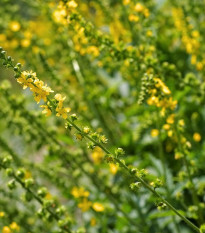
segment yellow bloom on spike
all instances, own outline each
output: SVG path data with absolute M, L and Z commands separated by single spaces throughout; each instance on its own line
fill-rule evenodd
M 16 222 L 12 222 L 10 225 L 10 227 L 12 230 L 19 231 L 20 229 L 20 228 L 17 224 Z
M 95 148 L 92 153 L 91 156 L 95 164 L 99 164 L 101 161 L 104 155 L 104 153 L 100 147 L 95 147 Z
M 5 213 L 4 212 L 0 212 L 0 218 L 4 217 L 5 215 Z
M 123 5 L 128 5 L 130 2 L 130 0 L 123 0 Z
M 48 106 L 49 105 L 41 105 L 40 107 L 45 109 L 41 112 L 44 114 L 48 117 L 49 116 L 53 113 L 52 112 Z
M 129 21 L 134 22 L 138 22 L 140 18 L 137 16 L 133 14 L 130 14 L 129 17 Z
M 3 233 L 11 233 L 12 232 L 10 228 L 8 226 L 4 226 L 2 232 Z
M 88 199 L 86 198 L 84 198 L 83 201 L 78 204 L 78 207 L 84 212 L 88 210 L 90 210 L 88 209 L 92 206 L 92 202 L 88 201 Z
M 201 135 L 198 133 L 194 133 L 193 136 L 193 140 L 197 142 L 201 141 Z
M 116 174 L 118 170 L 118 166 L 115 164 L 111 163 L 110 165 L 109 163 L 110 171 L 114 176 Z
M 79 187 L 73 187 L 71 191 L 71 193 L 75 198 L 84 197 L 88 197 L 90 195 L 89 191 L 87 191 L 82 187 L 77 188 Z
M 67 119 L 68 115 L 66 114 L 72 110 L 70 108 L 58 107 L 56 109 L 57 114 L 56 112 L 56 116 L 60 117 L 61 116 L 64 118 L 62 119 Z
M 159 134 L 159 130 L 157 129 L 152 129 L 151 132 L 151 136 L 153 137 L 157 137 Z
M 135 11 L 138 12 L 142 12 L 144 9 L 143 5 L 141 3 L 137 3 L 135 6 Z
M 62 97 L 62 95 L 58 93 L 58 95 L 57 93 L 54 97 L 57 101 L 62 102 L 66 99 L 66 95 L 65 97 Z
M 68 2 L 67 5 L 69 8 L 75 8 L 79 5 L 73 0 L 72 0 Z
M 19 31 L 21 27 L 20 23 L 16 21 L 12 21 L 9 26 L 11 30 L 11 31 L 15 32 Z
M 166 122 L 169 124 L 173 124 L 174 122 L 174 120 L 175 114 L 171 114 L 167 119 Z
M 96 224 L 96 218 L 92 217 L 90 221 L 90 225 L 93 226 L 97 225 Z
M 18 78 L 17 77 L 17 82 L 21 84 L 23 87 L 23 89 L 26 89 L 27 87 L 31 87 L 33 82 L 32 76 L 33 77 L 35 78 L 36 77 L 36 73 L 34 73 L 31 71 L 27 72 L 29 71 L 24 71 L 20 74 L 22 75 Z M 31 77 L 28 78 L 29 74 Z
M 163 127 L 164 130 L 169 130 L 170 129 L 170 125 L 168 124 L 164 124 Z
M 96 202 L 94 204 L 93 202 L 92 208 L 97 212 L 101 212 L 105 210 L 104 206 L 100 203 Z

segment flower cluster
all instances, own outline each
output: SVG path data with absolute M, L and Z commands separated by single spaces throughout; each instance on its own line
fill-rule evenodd
M 51 93 L 53 92 L 52 89 L 45 84 L 44 83 L 43 81 L 38 79 L 35 72 L 29 71 L 24 71 L 19 75 L 21 76 L 17 78 L 17 82 L 22 85 L 23 89 L 26 89 L 28 86 L 33 93 L 35 101 L 38 103 L 42 100 L 41 99 L 45 102 L 47 101 L 47 96 Z

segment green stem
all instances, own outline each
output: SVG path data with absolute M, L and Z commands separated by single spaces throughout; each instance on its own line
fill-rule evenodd
M 43 202 L 31 189 L 26 187 L 24 183 L 22 182 L 20 178 L 18 178 L 14 173 L 12 176 L 23 188 L 25 190 L 30 193 L 37 202 L 39 202 L 39 204 L 43 205 Z M 46 210 L 58 221 L 61 219 L 52 211 L 48 208 Z M 69 233 L 71 233 L 71 231 L 69 229 L 65 228 L 63 230 Z M 6 169 L 6 167 L 1 164 L 0 165 L 3 169 Z
M 175 129 L 176 131 L 178 144 L 180 152 L 183 154 L 183 159 L 186 169 L 189 181 L 191 185 L 192 189 L 192 199 L 194 203 L 198 208 L 199 220 L 199 224 L 203 223 L 204 219 L 203 221 L 203 214 L 201 209 L 199 200 L 197 194 L 196 188 L 194 184 L 190 169 L 189 163 L 187 159 L 187 153 L 183 148 L 182 144 L 181 143 L 180 137 L 177 127 Z
M 196 226 L 179 212 L 166 200 L 157 192 L 150 186 L 140 177 L 135 174 L 132 173 L 128 167 L 117 158 L 115 158 L 113 154 L 106 148 L 102 145 L 96 141 L 88 135 L 84 134 L 78 126 L 73 122 L 69 119 L 67 119 L 68 123 L 69 123 L 78 131 L 82 134 L 88 139 L 96 145 L 98 146 L 108 154 L 113 156 L 115 161 L 129 173 L 129 174 L 140 182 L 142 183 L 142 185 L 155 195 L 157 197 L 161 199 L 163 203 L 164 203 L 177 215 L 184 221 L 193 229 L 197 232 L 201 233 L 200 232 L 200 229 Z

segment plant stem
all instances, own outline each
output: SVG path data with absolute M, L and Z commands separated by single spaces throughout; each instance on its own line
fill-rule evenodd
M 200 229 L 196 226 L 179 212 L 166 200 L 148 184 L 140 177 L 135 174 L 133 174 L 130 170 L 125 164 L 120 161 L 120 159 L 114 157 L 113 153 L 112 153 L 106 148 L 102 145 L 96 141 L 88 135 L 84 134 L 78 126 L 73 122 L 69 119 L 67 119 L 68 123 L 70 124 L 78 131 L 82 134 L 88 139 L 96 145 L 98 146 L 108 154 L 113 156 L 115 161 L 129 173 L 129 174 L 140 182 L 143 183 L 141 184 L 156 196 L 156 197 L 160 198 L 162 202 L 166 204 L 170 209 L 184 221 L 193 229 L 197 232 L 201 233 L 200 232 Z

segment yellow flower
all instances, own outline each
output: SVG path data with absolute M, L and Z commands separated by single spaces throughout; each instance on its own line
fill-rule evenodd
M 148 18 L 150 14 L 149 9 L 145 8 L 143 12 L 144 16 L 147 18 Z
M 87 53 L 90 54 L 91 54 L 95 57 L 99 56 L 100 53 L 98 48 L 95 46 L 89 46 L 87 49 Z
M 49 87 L 46 85 L 43 84 L 45 83 L 37 78 L 35 78 L 34 85 L 30 87 L 30 89 L 33 93 L 34 91 L 34 98 L 37 103 L 39 103 L 41 99 L 43 99 L 45 103 L 47 100 L 47 96 L 51 93 L 49 92 L 53 92 L 53 90 Z
M 96 218 L 92 217 L 90 223 L 91 226 L 95 226 L 96 224 Z
M 148 30 L 146 33 L 147 38 L 148 37 L 152 37 L 153 34 L 151 30 Z
M 58 93 L 58 95 L 57 93 L 54 97 L 57 101 L 62 102 L 66 99 L 66 96 L 62 97 L 62 95 Z
M 193 140 L 197 142 L 201 141 L 201 135 L 198 133 L 194 133 L 193 136 Z
M 151 136 L 153 137 L 157 137 L 159 134 L 159 130 L 157 129 L 152 129 L 151 132 Z
M 130 2 L 130 0 L 123 0 L 123 5 L 128 5 Z
M 175 114 L 171 114 L 167 119 L 166 122 L 169 124 L 173 124 L 174 122 L 174 120 Z
M 13 230 L 19 231 L 20 229 L 20 228 L 17 224 L 16 222 L 12 222 L 10 225 L 10 228 Z
M 28 79 L 28 76 L 36 77 L 36 73 L 34 73 L 31 71 L 27 72 L 29 71 L 24 71 L 20 74 L 22 75 L 18 78 L 17 77 L 17 82 L 21 84 L 23 87 L 23 89 L 26 89 L 27 87 L 31 87 L 33 82 L 33 79 L 30 77 Z
M 72 0 L 68 2 L 67 5 L 69 8 L 75 8 L 79 5 L 73 0 Z
M 143 5 L 141 3 L 137 3 L 135 6 L 135 11 L 138 12 L 142 12 L 144 9 Z
M 196 64 L 196 68 L 199 72 L 200 71 L 203 69 L 203 63 L 201 62 L 197 62 Z
M 86 134 L 88 134 L 90 132 L 90 128 L 86 126 L 83 128 L 83 132 Z
M 79 187 L 73 187 L 71 191 L 71 193 L 75 198 L 84 197 L 88 197 L 90 195 L 89 191 L 87 191 L 82 187 L 77 188 Z
M 52 113 L 52 112 L 48 106 L 49 105 L 41 105 L 40 107 L 45 109 L 41 112 L 44 114 L 46 114 L 47 117 L 51 115 Z
M 3 233 L 11 233 L 12 232 L 8 226 L 4 226 L 2 232 Z
M 175 155 L 175 159 L 177 160 L 183 157 L 183 154 L 180 152 L 176 152 Z
M 191 58 L 191 63 L 192 65 L 196 64 L 197 60 L 197 56 L 196 55 L 192 55 Z
M 182 120 L 178 120 L 180 121 L 178 122 L 180 126 L 184 126 L 185 124 L 183 119 L 180 119 Z
M 168 136 L 171 137 L 173 136 L 173 131 L 171 130 L 168 131 Z
M 92 206 L 92 202 L 88 201 L 88 199 L 86 198 L 84 198 L 83 201 L 78 204 L 78 207 L 84 212 L 88 210 L 90 210 L 88 209 Z
M 163 127 L 163 129 L 168 130 L 170 129 L 170 125 L 168 124 L 164 124 Z
M 40 88 L 36 90 L 36 92 L 34 94 L 34 98 L 37 103 L 38 103 L 42 100 L 40 99 L 43 99 L 45 103 L 47 100 L 47 96 L 51 93 L 49 92 L 53 92 L 50 87 L 44 86 L 42 86 L 41 90 Z
M 20 30 L 21 26 L 19 23 L 20 22 L 14 21 L 12 21 L 9 26 L 11 30 L 11 31 L 16 32 Z
M 191 33 L 193 37 L 197 38 L 198 37 L 200 36 L 199 32 L 197 30 L 193 30 L 195 31 L 191 31 L 193 32 Z
M 61 116 L 65 119 L 67 119 L 68 115 L 67 117 L 67 113 L 71 111 L 71 109 L 70 108 L 58 107 L 56 109 L 57 114 L 56 112 L 56 116 L 60 117 Z
M 129 17 L 129 21 L 134 22 L 138 22 L 140 18 L 137 16 L 133 14 L 130 14 Z
M 50 200 L 52 199 L 52 195 L 48 192 L 47 191 L 45 198 L 45 199 Z
M 31 42 L 30 40 L 25 38 L 26 39 L 21 40 L 21 46 L 24 47 L 29 47 L 29 46 Z
M 95 147 L 95 148 L 92 153 L 91 156 L 95 164 L 99 164 L 101 161 L 104 155 L 104 153 L 100 147 Z
M 0 218 L 4 217 L 5 215 L 5 213 L 4 212 L 0 212 Z
M 96 202 L 94 204 L 93 202 L 92 208 L 97 212 L 101 212 L 105 210 L 104 206 L 100 203 Z
M 109 165 L 111 173 L 114 175 L 116 174 L 118 170 L 118 166 L 116 164 L 110 163 Z
M 171 92 L 167 86 L 163 85 L 162 87 L 162 91 L 163 93 L 168 95 L 172 93 Z

